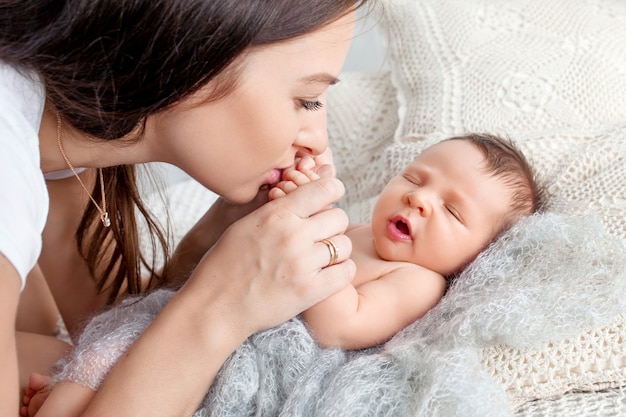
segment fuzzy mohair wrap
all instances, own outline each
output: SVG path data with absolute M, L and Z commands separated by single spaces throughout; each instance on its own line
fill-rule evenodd
M 607 234 L 594 217 L 564 217 L 549 212 L 522 219 L 478 256 L 470 266 L 454 279 L 447 293 L 437 306 L 384 345 L 360 351 L 319 348 L 299 317 L 277 327 L 253 335 L 230 356 L 194 416 L 302 416 L 394 416 L 465 417 L 514 416 L 506 391 L 481 367 L 480 350 L 498 344 L 524 348 L 573 336 L 588 328 L 605 324 L 626 309 L 626 247 L 622 241 Z M 172 295 L 170 291 L 158 290 L 145 297 L 131 299 L 95 317 L 85 329 L 72 354 L 61 362 L 55 380 L 71 380 L 96 389 L 118 357 L 141 333 Z

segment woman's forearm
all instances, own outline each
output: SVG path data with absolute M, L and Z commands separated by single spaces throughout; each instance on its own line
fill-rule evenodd
M 248 334 L 233 327 L 232 317 L 226 316 L 218 303 L 207 305 L 197 305 L 197 298 L 187 296 L 193 291 L 184 287 L 171 300 L 144 333 L 123 356 L 115 366 L 88 407 L 85 416 L 133 416 L 140 415 L 148 410 L 151 416 L 189 416 L 195 411 L 221 366 L 228 356 L 244 341 Z

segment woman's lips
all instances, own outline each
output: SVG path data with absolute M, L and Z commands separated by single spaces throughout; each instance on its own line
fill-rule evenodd
M 388 231 L 391 237 L 396 240 L 401 240 L 405 241 L 408 240 L 412 240 L 410 224 L 405 218 L 398 217 L 391 220 L 388 225 Z
M 270 185 L 274 185 L 278 183 L 281 179 L 282 173 L 282 169 L 277 168 L 273 168 L 275 169 L 270 170 L 268 176 L 267 184 Z

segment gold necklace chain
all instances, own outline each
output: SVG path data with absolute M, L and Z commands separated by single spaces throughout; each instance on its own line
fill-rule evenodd
M 100 207 L 86 187 L 73 166 L 70 162 L 65 152 L 62 142 L 62 121 L 60 116 L 57 112 L 56 116 L 57 120 L 57 140 L 59 149 L 67 165 L 81 185 L 100 214 L 100 218 L 102 223 L 106 228 L 110 227 L 111 223 L 106 207 L 106 201 L 103 177 L 102 168 L 98 168 L 99 177 L 101 189 L 102 203 L 102 207 Z

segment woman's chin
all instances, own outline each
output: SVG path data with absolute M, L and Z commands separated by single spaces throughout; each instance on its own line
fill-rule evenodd
M 259 206 L 268 201 L 268 193 L 273 185 L 265 184 L 255 190 L 251 189 L 249 193 L 240 193 L 234 194 L 222 195 L 222 199 L 223 198 L 230 203 L 236 205 L 240 205 L 249 204 L 257 202 Z

